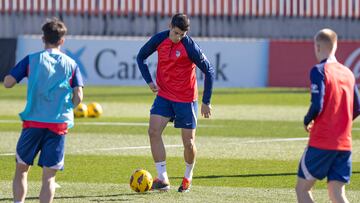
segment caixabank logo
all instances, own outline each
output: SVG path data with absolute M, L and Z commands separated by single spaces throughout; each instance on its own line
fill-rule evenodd
M 94 78 L 94 76 L 103 80 L 138 80 L 142 81 L 143 79 L 137 65 L 136 60 L 136 55 L 129 57 L 122 58 L 118 51 L 114 49 L 107 48 L 98 50 L 91 54 L 84 52 L 88 49 L 84 46 L 76 49 L 64 49 L 65 54 L 72 58 L 78 65 L 82 74 L 85 79 Z M 225 82 L 229 80 L 226 73 L 226 69 L 228 65 L 221 57 L 221 53 L 217 52 L 212 63 L 214 69 L 215 77 L 215 81 L 223 81 Z M 147 64 L 153 78 L 156 79 L 156 73 L 157 61 L 148 61 Z M 196 69 L 198 79 L 203 80 L 205 76 L 201 73 L 200 69 Z M 93 73 L 95 74 L 92 78 L 89 74 L 93 71 L 88 72 L 87 70 L 92 68 L 94 69 Z M 109 64 L 115 64 L 110 66 Z M 92 80 L 87 82 L 93 82 Z
M 86 79 L 88 78 L 88 74 L 84 65 L 82 62 L 81 57 L 83 54 L 86 48 L 87 47 L 83 47 L 77 50 L 73 51 L 72 51 L 69 49 L 65 49 L 65 54 L 67 55 L 74 60 L 77 64 L 83 77 Z
M 345 61 L 344 65 L 350 68 L 353 72 L 356 79 L 356 82 L 359 87 L 360 83 L 360 48 L 356 48 L 353 52 L 352 51 Z

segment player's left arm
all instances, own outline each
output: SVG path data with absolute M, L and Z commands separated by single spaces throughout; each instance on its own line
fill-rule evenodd
M 311 87 L 311 104 L 309 109 L 305 117 L 304 118 L 304 126 L 306 131 L 309 131 L 312 126 L 313 121 L 318 115 L 322 110 L 324 101 L 325 90 L 324 77 L 325 79 L 324 74 L 321 69 L 317 67 L 313 67 L 310 73 Z
M 74 73 L 71 80 L 71 86 L 73 89 L 73 93 L 72 102 L 74 106 L 74 108 L 80 104 L 82 102 L 83 98 L 83 89 L 84 85 L 82 77 L 80 70 L 80 69 L 77 65 L 74 70 Z
M 353 120 L 355 120 L 360 114 L 360 98 L 359 91 L 356 84 L 355 83 L 354 90 L 354 95 L 353 110 Z
M 193 61 L 199 69 L 203 72 L 205 76 L 204 85 L 204 89 L 202 101 L 201 113 L 205 118 L 209 118 L 211 114 L 211 105 L 210 103 L 212 92 L 214 77 L 214 72 L 215 72 L 213 67 L 205 55 L 200 48 L 190 37 L 186 36 L 183 40 L 183 43 L 185 47 L 189 57 L 191 61 Z

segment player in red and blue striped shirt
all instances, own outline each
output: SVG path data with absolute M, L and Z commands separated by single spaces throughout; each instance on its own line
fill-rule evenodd
M 310 133 L 309 143 L 300 161 L 298 173 L 298 179 L 296 189 L 297 197 L 299 202 L 313 202 L 311 190 L 316 181 L 327 177 L 329 195 L 332 202 L 348 202 L 345 193 L 345 184 L 350 181 L 351 171 L 351 136 L 352 122 L 360 113 L 360 102 L 359 93 L 355 82 L 355 78 L 351 70 L 338 62 L 335 57 L 335 53 L 337 46 L 337 36 L 335 32 L 329 29 L 323 29 L 316 34 L 314 40 L 316 58 L 320 63 L 311 69 L 310 75 L 311 83 L 311 105 L 304 119 L 304 126 L 306 131 Z
M 211 108 L 210 101 L 214 77 L 214 69 L 199 47 L 187 34 L 190 24 L 189 20 L 185 14 L 176 14 L 172 18 L 169 30 L 164 31 L 154 35 L 141 49 L 137 57 L 137 62 L 143 77 L 153 92 L 157 94 L 151 110 L 149 133 L 151 148 L 158 174 L 158 178 L 153 182 L 153 189 L 164 190 L 168 190 L 170 186 L 166 170 L 166 156 L 165 149 L 161 135 L 164 129 L 169 121 L 174 121 L 175 128 L 181 128 L 182 137 L 184 148 L 184 156 L 186 167 L 185 174 L 178 192 L 186 192 L 190 189 L 196 153 L 195 138 L 195 130 L 197 123 L 197 102 L 198 94 L 196 74 L 196 66 L 205 74 L 204 91 L 202 99 L 201 113 L 205 118 L 209 118 L 211 114 Z M 156 76 L 156 83 L 153 82 L 147 65 L 144 60 L 156 51 L 158 54 L 158 62 Z

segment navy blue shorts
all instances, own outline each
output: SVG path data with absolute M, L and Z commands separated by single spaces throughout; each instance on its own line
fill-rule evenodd
M 174 102 L 159 96 L 156 96 L 156 97 L 150 111 L 150 114 L 153 115 L 153 114 L 162 116 L 170 118 L 170 121 L 174 121 L 174 127 L 177 128 L 195 129 L 197 124 L 197 119 L 198 105 L 197 101 L 187 103 L 185 102 Z
M 299 165 L 298 176 L 307 180 L 317 180 L 315 179 L 321 180 L 327 177 L 327 181 L 338 181 L 346 183 L 349 183 L 351 174 L 351 167 L 352 163 L 351 158 L 351 151 L 324 150 L 308 146 L 305 151 L 300 161 Z
M 59 135 L 45 128 L 24 128 L 18 141 L 16 149 L 16 162 L 28 165 L 33 165 L 34 160 L 38 153 L 41 151 L 38 163 L 39 166 L 43 167 L 43 166 L 58 170 L 62 170 L 64 166 L 64 153 L 65 135 Z

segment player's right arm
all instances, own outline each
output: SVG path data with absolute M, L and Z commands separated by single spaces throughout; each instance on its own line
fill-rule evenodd
M 5 88 L 12 88 L 16 83 L 16 79 L 12 76 L 10 75 L 6 75 L 8 76 L 5 76 L 4 80 L 4 84 Z
M 83 88 L 82 86 L 78 86 L 74 88 L 73 89 L 73 96 L 72 101 L 75 108 L 77 106 L 82 102 L 83 98 Z
M 317 67 L 313 67 L 310 73 L 311 87 L 311 104 L 309 109 L 305 117 L 304 118 L 304 126 L 307 131 L 311 128 L 312 122 L 318 115 L 322 110 L 323 106 L 325 91 L 325 86 L 324 81 L 325 77 L 323 71 L 321 70 L 324 70 Z
M 149 68 L 145 61 L 148 57 L 156 51 L 160 43 L 168 37 L 168 32 L 162 32 L 157 34 L 150 38 L 150 39 L 140 50 L 137 56 L 137 63 L 142 76 L 153 92 L 157 92 L 157 88 L 155 84 L 154 84 L 150 73 Z
M 26 56 L 26 57 L 16 64 L 16 66 L 12 68 L 10 72 L 4 79 L 4 84 L 5 88 L 11 88 L 16 85 L 15 84 L 19 82 L 25 77 L 27 77 L 28 73 L 29 61 L 29 56 Z
M 71 80 L 71 86 L 73 89 L 73 93 L 72 102 L 74 106 L 75 107 L 79 105 L 82 102 L 83 98 L 83 89 L 84 85 L 82 77 L 80 70 L 81 69 L 77 66 L 76 65 L 73 76 Z

